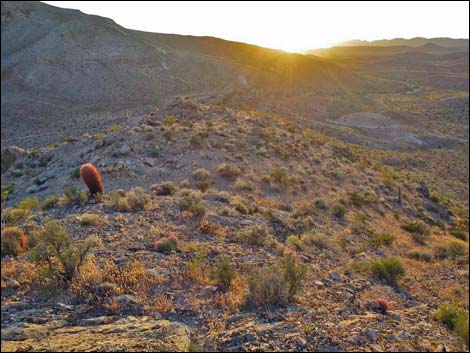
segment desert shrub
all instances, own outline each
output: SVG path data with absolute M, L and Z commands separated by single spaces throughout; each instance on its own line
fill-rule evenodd
M 175 193 L 177 188 L 175 184 L 172 182 L 164 182 L 160 184 L 154 184 L 150 187 L 151 191 L 155 191 L 157 195 L 163 195 L 161 196 L 171 195 Z
M 1 185 L 1 201 L 2 203 L 6 201 L 8 199 L 8 195 L 10 195 L 14 190 L 14 184 L 11 184 L 7 185 Z
M 327 207 L 326 203 L 323 199 L 319 198 L 315 199 L 314 203 L 316 208 L 324 210 L 328 208 Z
M 382 183 L 387 189 L 392 190 L 396 187 L 395 176 L 393 173 L 387 172 L 383 174 Z
M 73 179 L 79 179 L 80 177 L 80 168 L 76 168 L 72 170 L 69 174 L 70 178 Z
M 454 304 L 443 304 L 439 306 L 437 311 L 432 314 L 432 317 L 446 325 L 449 329 L 453 330 L 464 340 L 467 345 L 469 344 L 469 312 L 463 309 Z
M 66 188 L 65 189 L 63 195 L 63 203 L 68 206 L 77 205 L 83 205 L 88 199 L 87 193 L 83 191 L 79 191 L 76 187 L 71 186 Z
M 441 244 L 437 246 L 434 250 L 435 257 L 440 259 L 447 258 L 457 258 L 468 254 L 468 247 L 466 243 L 458 241 L 452 241 L 445 244 Z
M 48 265 L 48 276 L 61 279 L 67 282 L 71 281 L 80 268 L 85 262 L 91 250 L 96 244 L 92 241 L 87 241 L 77 246 L 73 244 L 72 238 L 66 229 L 56 221 L 49 221 L 43 230 L 37 233 L 36 244 L 31 251 L 31 257 L 38 263 L 44 263 Z
M 330 207 L 330 211 L 332 215 L 338 218 L 343 218 L 345 214 L 345 210 L 344 206 L 340 205 L 341 204 L 335 204 L 337 205 L 333 205 Z
M 222 164 L 217 168 L 217 172 L 220 173 L 221 176 L 227 178 L 233 178 L 239 175 L 240 175 L 241 171 L 240 168 L 237 167 L 232 165 L 226 164 Z
M 126 195 L 127 198 L 130 206 L 132 210 L 145 210 L 148 206 L 150 202 L 150 197 L 145 191 L 142 187 L 132 187 Z
M 101 219 L 101 216 L 97 214 L 87 213 L 86 213 L 77 218 L 80 225 L 88 226 L 89 225 L 95 225 L 99 223 Z
M 57 203 L 57 197 L 56 195 L 52 195 L 43 200 L 43 201 L 39 206 L 39 208 L 43 211 L 53 208 Z
M 250 191 L 254 190 L 254 187 L 252 183 L 248 181 L 246 181 L 240 178 L 237 178 L 234 184 L 234 187 L 239 190 Z
M 356 161 L 358 158 L 358 157 L 354 151 L 350 151 L 352 150 L 346 146 L 333 146 L 332 151 L 333 151 L 333 155 L 341 158 L 342 157 L 343 157 L 351 161 L 352 162 Z
M 387 282 L 391 284 L 396 284 L 397 279 L 401 276 L 405 274 L 404 268 L 401 262 L 397 258 L 392 257 L 388 258 L 384 258 L 370 261 L 365 264 L 365 269 L 369 272 L 374 276 Z
M 419 220 L 420 221 L 413 221 L 409 223 L 402 225 L 401 226 L 402 229 L 410 233 L 424 236 L 428 236 L 429 235 L 429 231 L 428 227 L 423 221 Z
M 295 177 L 288 175 L 287 170 L 284 168 L 275 168 L 271 173 L 271 179 L 276 183 L 281 185 L 285 187 L 287 187 L 295 182 Z
M 17 208 L 25 210 L 31 210 L 37 207 L 39 203 L 39 201 L 37 197 L 32 198 L 28 197 L 27 197 L 21 201 L 18 205 Z
M 413 259 L 424 262 L 431 262 L 433 258 L 432 255 L 432 254 L 415 250 L 412 250 L 407 253 L 407 257 Z
M 302 250 L 304 245 L 304 244 L 300 236 L 294 235 L 290 235 L 286 240 L 286 244 L 296 249 L 297 250 Z
M 196 181 L 195 186 L 196 188 L 202 192 L 206 192 L 210 185 L 210 181 L 207 179 L 205 179 L 203 180 Z
M 386 245 L 390 245 L 392 244 L 394 240 L 394 236 L 392 234 L 388 233 L 380 233 L 369 240 L 369 243 L 374 246 L 378 247 Z
M 186 195 L 182 196 L 180 200 L 178 202 L 178 206 L 182 211 L 186 211 L 190 212 L 193 216 L 197 217 L 201 217 L 205 215 L 206 211 L 206 209 L 201 203 L 201 199 L 199 195 L 199 193 L 193 191 L 191 192 L 190 192 Z
M 464 231 L 460 230 L 453 230 L 449 232 L 451 233 L 450 234 L 456 238 L 459 239 L 463 241 L 467 241 L 468 239 L 467 235 Z
M 307 233 L 302 235 L 302 241 L 305 247 L 309 247 L 314 246 L 319 249 L 322 250 L 330 248 L 330 240 L 326 235 L 313 232 L 309 232 Z
M 164 133 L 164 135 L 168 141 L 174 141 L 175 135 L 174 129 L 172 128 L 167 129 Z
M 114 190 L 109 194 L 110 198 L 110 205 L 109 203 L 110 208 L 116 211 L 121 212 L 126 212 L 131 210 L 131 206 L 125 193 L 120 190 Z
M 7 227 L 1 231 L 1 257 L 9 255 L 12 256 L 16 256 L 27 251 L 28 239 L 22 230 L 16 227 Z
M 261 305 L 267 308 L 274 306 L 285 306 L 292 300 L 294 295 L 298 293 L 301 288 L 305 275 L 305 267 L 296 256 L 292 254 L 288 254 L 284 256 L 273 265 L 254 271 L 249 278 L 249 297 L 252 303 L 256 305 Z
M 108 128 L 107 132 L 110 134 L 120 131 L 122 127 L 119 125 L 114 125 L 109 128 Z
M 176 250 L 178 246 L 178 239 L 176 235 L 172 234 L 168 236 L 157 240 L 154 245 L 155 250 L 159 252 L 165 253 L 169 253 Z
M 208 137 L 208 133 L 206 132 L 198 132 L 194 134 L 193 134 L 190 139 L 190 143 L 194 145 L 200 146 L 203 144 L 203 140 Z
M 2 223 L 6 225 L 7 226 L 12 226 L 17 225 L 21 223 L 27 219 L 30 216 L 31 212 L 29 209 L 25 209 L 15 208 L 10 207 L 2 210 L 1 216 L 2 218 Z
M 201 283 L 207 283 L 207 278 L 208 268 L 206 260 L 208 251 L 206 245 L 201 245 L 198 251 L 193 258 L 185 262 L 186 268 L 185 276 L 191 281 L 195 281 Z
M 366 220 L 366 216 L 365 213 L 361 212 L 355 212 L 353 216 L 351 223 L 351 230 L 352 234 L 357 234 L 374 235 L 375 233 L 374 229 L 370 228 Z
M 176 119 L 176 117 L 172 115 L 169 115 L 165 117 L 164 120 L 165 125 L 170 126 L 171 126 L 175 123 Z
M 269 245 L 272 240 L 272 236 L 269 232 L 268 228 L 264 223 L 259 225 L 255 225 L 249 226 L 243 229 L 237 233 L 235 238 L 237 241 L 251 245 L 265 246 Z
M 330 243 L 328 237 L 324 235 L 313 232 L 307 232 L 300 236 L 294 235 L 290 235 L 286 240 L 286 244 L 298 250 L 306 250 L 312 247 L 315 247 L 321 250 L 327 249 L 330 247 Z
M 200 168 L 193 171 L 192 175 L 194 179 L 199 181 L 206 180 L 210 178 L 210 172 L 207 170 L 203 168 Z
M 216 286 L 219 287 L 222 291 L 226 291 L 231 288 L 232 283 L 236 277 L 236 272 L 232 265 L 231 266 L 230 260 L 226 258 L 222 258 L 217 262 L 216 266 L 212 270 L 211 276 L 214 281 L 215 279 Z

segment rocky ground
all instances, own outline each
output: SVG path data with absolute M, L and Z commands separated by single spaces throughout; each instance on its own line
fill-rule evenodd
M 87 261 L 68 284 L 49 278 L 43 263 L 32 261 L 31 249 L 14 257 L 2 257 L 2 351 L 178 351 L 182 350 L 263 351 L 467 351 L 468 347 L 459 335 L 432 317 L 440 304 L 451 302 L 468 311 L 468 229 L 468 144 L 453 148 L 380 151 L 342 141 L 305 124 L 255 110 L 230 108 L 181 98 L 172 103 L 102 134 L 76 136 L 41 149 L 8 148 L 2 151 L 2 192 L 9 190 L 2 208 L 2 233 L 8 225 L 22 229 L 32 242 L 37 231 L 44 230 L 51 219 L 60 221 L 77 245 L 93 238 L 95 245 Z M 257 269 L 269 268 L 290 255 L 305 269 L 299 290 L 286 301 L 257 301 L 252 284 Z M 87 190 L 78 175 L 78 169 L 84 162 L 92 162 L 101 173 L 105 189 L 103 199 L 72 199 L 62 193 L 70 187 Z M 361 263 L 395 256 L 403 265 L 405 274 L 394 283 L 361 270 Z M 234 277 L 226 289 L 216 274 L 222 258 L 228 259 Z M 155 244 L 172 233 L 178 238 L 178 247 L 168 252 L 157 251 Z M 402 227 L 414 221 L 423 221 L 426 232 L 424 240 Z M 137 196 L 137 204 L 123 209 L 116 195 Z M 459 170 L 441 165 L 442 158 L 465 167 Z M 40 204 L 19 205 L 20 200 L 38 197 Z M 382 234 L 391 234 L 392 241 L 377 241 Z M 163 187 L 165 182 L 173 183 L 170 192 Z M 135 187 L 142 187 L 145 193 L 136 195 Z M 380 303 L 380 297 L 387 301 L 386 311 Z M 255 228 L 251 236 L 242 232 Z

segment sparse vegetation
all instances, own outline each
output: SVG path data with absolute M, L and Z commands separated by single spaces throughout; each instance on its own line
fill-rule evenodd
M 270 308 L 274 306 L 286 306 L 300 290 L 305 276 L 305 267 L 295 255 L 291 254 L 287 254 L 278 260 L 276 264 L 254 271 L 249 280 L 249 288 L 250 292 L 249 297 L 250 301 L 256 305 L 261 305 L 266 308 Z
M 55 278 L 69 282 L 71 281 L 80 268 L 85 262 L 91 250 L 96 244 L 92 241 L 87 241 L 77 246 L 73 242 L 71 237 L 67 230 L 56 221 L 52 221 L 47 224 L 43 230 L 38 233 L 35 240 L 36 244 L 31 251 L 32 258 L 39 264 L 45 263 L 47 267 L 45 275 L 50 278 Z
M 381 233 L 377 235 L 370 239 L 370 244 L 377 247 L 384 246 L 388 246 L 392 244 L 394 240 L 394 236 L 392 234 L 388 233 Z
M 155 243 L 154 247 L 156 251 L 164 253 L 169 253 L 176 250 L 178 246 L 178 239 L 176 235 L 172 234 L 168 236 L 157 240 Z
M 193 216 L 197 217 L 201 217 L 205 215 L 206 213 L 206 209 L 201 203 L 201 199 L 198 193 L 193 191 L 192 191 L 186 195 L 182 196 L 178 203 L 178 207 L 183 211 L 187 211 L 191 213 Z
M 337 204 L 330 206 L 330 213 L 334 216 L 338 218 L 343 218 L 345 214 L 345 210 L 344 206 Z
M 269 245 L 272 241 L 272 236 L 269 231 L 268 227 L 265 225 L 253 225 L 243 229 L 236 234 L 236 240 L 240 242 L 245 243 L 250 245 L 265 246 Z
M 404 268 L 401 262 L 397 258 L 391 257 L 389 258 L 384 258 L 370 261 L 364 264 L 364 269 L 371 273 L 372 275 L 389 283 L 389 284 L 396 285 L 398 279 L 405 274 Z
M 405 230 L 410 233 L 411 233 L 412 239 L 416 241 L 417 243 L 424 244 L 429 235 L 429 229 L 427 225 L 422 221 L 412 221 L 412 222 L 402 225 L 401 228 Z
M 22 254 L 27 250 L 28 240 L 26 236 L 22 230 L 16 227 L 7 227 L 2 230 L 1 235 L 1 256 L 3 257 L 8 255 L 12 256 L 16 256 Z
M 82 191 L 80 191 L 76 188 L 72 186 L 65 188 L 63 195 L 62 201 L 64 205 L 68 206 L 79 205 L 83 205 L 88 199 L 86 192 Z
M 450 329 L 455 331 L 464 341 L 468 346 L 469 342 L 469 312 L 461 308 L 454 304 L 442 304 L 436 312 L 432 316 L 434 319 L 440 321 Z
M 222 176 L 226 178 L 233 178 L 239 175 L 240 175 L 241 171 L 240 168 L 237 167 L 232 165 L 226 164 L 222 164 L 217 168 L 217 172 Z

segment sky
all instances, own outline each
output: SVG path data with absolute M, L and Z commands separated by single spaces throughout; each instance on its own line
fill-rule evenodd
M 210 36 L 293 52 L 299 52 L 310 49 L 328 47 L 340 42 L 355 39 L 368 40 L 422 37 L 438 37 L 469 38 L 469 1 L 415 2 L 311 2 L 282 1 L 278 2 L 222 2 L 130 1 L 43 1 L 48 4 L 60 7 L 78 9 L 85 13 L 108 17 L 124 27 L 143 31 L 202 36 Z

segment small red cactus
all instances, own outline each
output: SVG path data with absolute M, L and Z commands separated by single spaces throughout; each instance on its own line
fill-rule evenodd
M 381 297 L 376 299 L 378 310 L 383 314 L 384 314 L 388 311 L 390 304 L 388 300 L 384 298 Z
M 82 165 L 80 169 L 80 175 L 83 180 L 88 187 L 92 196 L 98 194 L 98 193 L 102 194 L 104 193 L 104 189 L 99 172 L 91 163 L 87 163 Z

